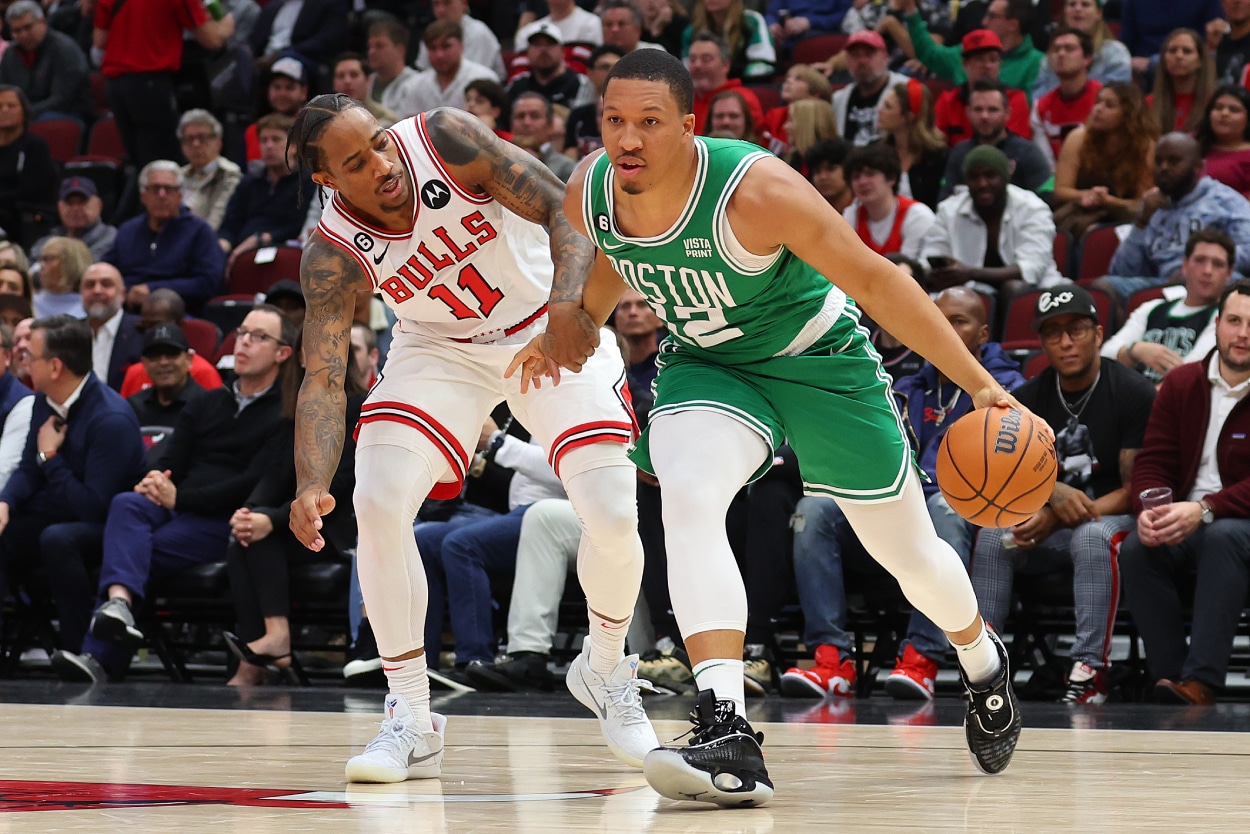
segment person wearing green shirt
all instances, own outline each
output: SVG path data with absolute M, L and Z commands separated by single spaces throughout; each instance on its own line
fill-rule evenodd
M 1007 86 L 1031 94 L 1044 60 L 1044 53 L 1035 48 L 1029 32 L 1034 9 L 1030 0 L 993 0 L 988 7 L 982 25 L 997 36 L 1002 46 L 1002 62 L 999 79 Z M 891 7 L 902 14 L 917 59 L 938 77 L 960 85 L 968 79 L 964 71 L 962 47 L 958 44 L 944 45 L 936 42 L 931 35 L 924 17 L 918 12 L 916 0 L 891 0 Z

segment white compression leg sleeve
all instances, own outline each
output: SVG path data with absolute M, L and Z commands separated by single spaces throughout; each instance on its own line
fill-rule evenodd
M 413 523 L 421 504 L 435 483 L 431 465 L 423 454 L 393 445 L 367 445 L 357 448 L 354 503 L 358 521 L 358 567 L 361 590 L 382 658 L 393 658 L 423 648 L 427 593 L 426 577 L 413 532 Z
M 978 615 L 978 606 L 966 568 L 951 546 L 937 536 L 926 506 L 925 498 L 918 477 L 913 471 L 908 477 L 901 497 L 894 501 L 866 504 L 837 501 L 867 552 L 896 578 L 904 594 L 914 607 L 945 632 L 958 632 L 970 626 Z
M 566 491 L 584 529 L 577 558 L 578 578 L 587 599 L 591 649 L 588 663 L 599 674 L 610 674 L 622 658 L 626 636 L 640 588 L 644 559 L 641 542 L 637 531 L 636 468 L 622 454 L 619 464 L 598 466 L 569 477 L 565 482 Z M 593 457 L 601 455 L 602 451 L 588 446 L 568 451 L 562 465 L 578 472 L 579 453 Z
M 761 437 L 736 420 L 715 412 L 693 411 L 664 415 L 650 426 L 650 455 L 663 492 L 663 512 L 670 592 L 674 612 L 683 637 L 710 630 L 746 630 L 747 604 L 743 580 L 729 544 L 726 529 L 726 514 L 731 500 L 765 459 L 769 449 Z

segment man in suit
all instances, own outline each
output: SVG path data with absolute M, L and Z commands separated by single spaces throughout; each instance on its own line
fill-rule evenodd
M 349 26 L 345 25 L 351 9 L 347 0 L 303 0 L 299 2 L 282 0 L 265 5 L 251 35 L 250 46 L 262 69 L 266 69 L 285 51 L 294 52 L 321 66 L 330 66 L 335 55 L 348 49 Z
M 21 462 L 0 493 L 0 588 L 4 588 L 3 572 L 17 580 L 41 559 L 52 589 L 60 625 L 60 648 L 78 652 L 87 630 L 95 588 L 89 577 L 88 562 L 99 563 L 106 514 L 113 496 L 131 487 L 144 473 L 144 453 L 138 422 L 131 407 L 91 372 L 92 336 L 87 323 L 64 314 L 33 321 L 29 345 L 32 379 L 36 394 Z
M 140 320 L 139 316 L 123 312 L 122 307 L 125 289 L 121 272 L 114 266 L 106 262 L 98 262 L 87 268 L 81 280 L 80 289 L 83 309 L 92 334 L 92 367 L 97 377 L 115 391 L 120 391 L 126 368 L 141 359 L 143 339 L 136 326 Z

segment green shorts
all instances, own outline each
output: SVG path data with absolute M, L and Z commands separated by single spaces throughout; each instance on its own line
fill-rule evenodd
M 860 502 L 888 501 L 899 497 L 914 459 L 881 360 L 854 316 L 846 314 L 805 353 L 734 365 L 711 362 L 670 338 L 662 345 L 659 360 L 660 369 L 655 385 L 656 400 L 649 417 L 652 425 L 667 414 L 694 411 L 716 412 L 738 420 L 760 436 L 772 451 L 787 441 L 797 456 L 806 494 Z M 629 454 L 639 467 L 654 475 L 646 430 Z M 773 463 L 770 454 L 750 480 L 760 478 Z

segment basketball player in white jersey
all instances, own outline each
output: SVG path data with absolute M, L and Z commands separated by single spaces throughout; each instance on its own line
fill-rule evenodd
M 347 781 L 392 782 L 440 775 L 446 719 L 431 712 L 423 640 L 427 587 L 411 526 L 422 501 L 460 495 L 484 418 L 502 399 L 544 447 L 584 526 L 577 571 L 589 605 L 590 635 L 568 674 L 569 689 L 598 716 L 609 749 L 634 767 L 659 743 L 640 703 L 635 656 L 623 657 L 624 639 L 640 585 L 643 557 L 636 529 L 635 469 L 624 453 L 636 430 L 626 392 L 623 360 L 616 348 L 598 350 L 577 380 L 521 394 L 519 381 L 503 378 L 512 355 L 545 327 L 548 296 L 581 284 L 594 254 L 589 240 L 571 230 L 562 210 L 563 186 L 543 165 L 521 149 L 501 141 L 475 117 L 459 110 L 436 109 L 383 130 L 367 109 L 345 95 L 322 95 L 304 105 L 291 132 L 291 144 L 317 184 L 335 192 L 304 252 L 300 276 L 308 306 L 304 332 L 306 376 L 299 396 L 296 433 L 297 497 L 291 508 L 291 528 L 307 547 L 321 549 L 320 518 L 335 509 L 329 487 L 346 433 L 343 389 L 356 293 L 379 293 L 399 317 L 387 364 L 363 408 L 357 434 L 355 507 L 359 524 L 358 556 L 361 585 L 390 686 L 381 733 L 346 768 Z

